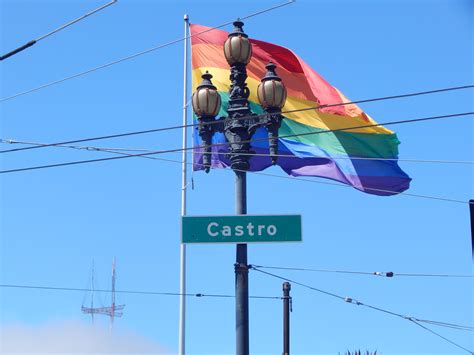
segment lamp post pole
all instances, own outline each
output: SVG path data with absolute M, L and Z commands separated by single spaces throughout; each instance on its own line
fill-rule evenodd
M 469 200 L 470 215 L 471 227 L 471 243 L 472 255 L 473 261 L 474 259 L 474 200 L 470 199 L 472 200 Z
M 246 172 L 249 167 L 250 140 L 255 130 L 251 126 L 252 120 L 242 118 L 252 116 L 248 103 L 249 91 L 245 82 L 247 77 L 246 66 L 251 56 L 251 45 L 242 29 L 243 23 L 237 20 L 234 24 L 235 28 L 225 43 L 224 48 L 226 58 L 230 65 L 230 78 L 231 84 L 229 93 L 228 118 L 224 123 L 224 132 L 227 140 L 230 144 L 230 154 L 231 168 L 235 171 L 236 214 L 243 215 L 247 214 Z M 236 244 L 235 281 L 236 309 L 236 355 L 249 355 L 249 328 L 248 271 L 247 244 Z M 235 48 L 239 48 L 238 54 L 232 52 L 237 52 Z
M 215 117 L 219 111 L 221 100 L 216 87 L 211 83 L 212 75 L 207 72 L 202 75 L 203 82 L 197 87 L 192 99 L 193 109 L 199 120 L 198 133 L 202 140 L 202 165 L 205 171 L 209 173 L 212 163 L 212 137 L 215 132 L 223 132 L 228 143 L 228 152 L 227 157 L 230 161 L 230 166 L 235 173 L 236 214 L 243 215 L 247 214 L 246 172 L 250 169 L 251 140 L 256 130 L 261 127 L 268 130 L 270 159 L 272 164 L 276 164 L 278 148 L 278 129 L 281 123 L 281 111 L 286 99 L 286 90 L 280 79 L 275 72 L 276 65 L 269 63 L 266 67 L 267 71 L 257 90 L 258 101 L 267 113 L 261 117 L 251 112 L 248 100 L 250 93 L 246 83 L 247 75 L 246 67 L 252 56 L 252 47 L 247 35 L 243 30 L 243 22 L 237 19 L 234 23 L 234 30 L 229 35 L 224 44 L 224 55 L 230 67 L 230 86 L 227 110 L 228 117 L 221 117 L 216 121 Z M 249 355 L 249 292 L 248 273 L 247 244 L 236 244 L 235 280 L 236 310 L 236 355 Z
M 291 304 L 292 300 L 290 295 L 291 285 L 289 282 L 284 282 L 283 285 L 283 351 L 282 355 L 290 355 L 290 318 Z
M 235 278 L 236 312 L 236 355 L 249 355 L 249 326 L 248 271 L 247 244 L 236 244 Z M 236 214 L 243 215 L 247 213 L 246 188 L 246 172 L 236 171 L 235 174 L 236 200 Z

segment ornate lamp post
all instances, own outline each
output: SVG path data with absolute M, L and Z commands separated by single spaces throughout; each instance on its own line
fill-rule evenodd
M 211 82 L 212 76 L 208 73 L 202 75 L 203 81 L 197 88 L 192 100 L 193 109 L 199 120 L 198 132 L 203 141 L 203 166 L 208 173 L 211 165 L 211 150 L 212 137 L 215 132 L 223 132 L 229 145 L 229 152 L 228 156 L 236 176 L 236 214 L 247 214 L 246 187 L 246 172 L 250 167 L 249 161 L 251 153 L 251 139 L 257 128 L 264 127 L 268 130 L 270 152 L 272 163 L 276 164 L 278 149 L 278 132 L 281 122 L 281 109 L 284 105 L 286 98 L 286 89 L 275 71 L 276 66 L 271 62 L 266 66 L 267 72 L 260 84 L 257 91 L 259 102 L 266 112 L 263 116 L 254 114 L 250 111 L 248 100 L 250 92 L 245 82 L 247 77 L 246 66 L 250 61 L 252 54 L 252 47 L 247 35 L 243 31 L 243 22 L 238 20 L 234 22 L 234 30 L 229 35 L 224 45 L 224 55 L 230 66 L 230 77 L 231 85 L 229 93 L 229 101 L 227 110 L 228 116 L 215 119 L 220 107 L 220 99 L 216 89 Z M 236 301 L 236 337 L 237 355 L 249 355 L 248 265 L 247 260 L 247 244 L 237 244 L 235 269 Z

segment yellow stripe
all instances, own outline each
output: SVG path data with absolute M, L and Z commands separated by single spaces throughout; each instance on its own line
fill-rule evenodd
M 322 129 L 340 129 L 366 125 L 377 123 L 367 115 L 370 122 L 360 116 L 355 117 L 338 115 L 317 111 L 310 110 L 283 114 L 288 118 L 299 123 Z M 213 75 L 212 81 L 218 90 L 224 92 L 228 92 L 230 88 L 230 83 L 229 78 L 230 70 L 211 67 L 201 67 L 193 70 L 192 75 L 193 93 L 201 82 L 201 75 L 208 71 Z M 289 111 L 307 108 L 315 106 L 315 102 L 288 96 L 282 111 Z M 393 132 L 381 126 L 375 127 L 361 128 L 350 130 L 350 132 L 377 134 L 393 134 Z M 248 76 L 246 82 L 250 90 L 250 95 L 249 100 L 257 103 L 259 102 L 256 94 L 258 85 L 261 82 Z

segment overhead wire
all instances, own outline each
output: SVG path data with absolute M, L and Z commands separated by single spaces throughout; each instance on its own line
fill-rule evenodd
M 421 322 L 411 319 L 408 320 L 410 321 L 427 331 L 438 337 L 455 346 L 471 354 L 474 354 L 474 351 L 468 349 L 455 342 L 433 330 L 421 324 L 419 323 Z
M 416 92 L 411 93 L 388 96 L 381 97 L 373 99 L 366 99 L 353 101 L 349 101 L 344 103 L 338 104 L 327 104 L 305 108 L 306 109 L 298 109 L 285 111 L 285 113 L 290 113 L 302 111 L 306 111 L 315 109 L 320 108 L 328 108 L 337 106 L 341 106 L 371 102 L 389 100 L 419 96 L 451 91 L 467 89 L 474 88 L 474 85 L 463 85 L 465 86 L 460 86 L 445 88 Z
M 61 163 L 37 166 L 0 171 L 0 174 L 10 173 L 34 170 L 58 167 L 82 164 L 106 161 L 122 159 L 134 157 L 143 157 L 153 155 L 175 152 L 179 152 L 183 150 L 183 148 L 178 148 L 176 149 L 164 150 L 153 152 L 137 154 L 121 154 L 121 156 L 85 160 Z M 467 201 L 441 197 L 417 194 L 404 192 L 402 193 L 384 189 L 370 188 L 365 188 L 366 190 L 403 195 L 422 198 L 429 199 L 466 204 L 470 204 L 471 202 Z M 271 174 L 260 172 L 250 172 L 252 173 L 265 176 L 272 176 L 284 179 L 288 179 L 335 186 L 352 187 L 349 185 L 345 185 L 337 183 L 299 178 Z M 200 147 L 192 147 L 184 149 L 189 150 L 198 148 Z M 227 144 L 227 143 L 218 143 L 213 146 Z M 403 123 L 406 123 L 410 120 L 404 120 Z M 447 115 L 445 116 L 453 117 L 453 115 Z M 414 121 L 418 121 L 421 119 L 414 119 Z M 423 120 L 434 118 L 430 118 L 424 118 Z M 253 142 L 256 140 L 251 140 L 248 142 Z M 169 162 L 173 160 L 165 159 Z M 158 160 L 166 160 L 164 159 L 155 159 Z
M 313 272 L 330 273 L 353 274 L 362 275 L 366 275 L 391 278 L 394 277 L 425 277 L 466 278 L 474 278 L 474 275 L 450 274 L 438 274 L 416 273 L 401 273 L 389 271 L 387 272 L 373 271 L 375 272 L 359 271 L 342 270 L 334 269 L 324 269 L 304 268 L 292 267 L 272 266 L 268 266 L 252 264 L 252 266 L 256 268 L 281 270 Z
M 235 298 L 235 295 L 223 294 L 188 293 L 168 292 L 149 291 L 132 290 L 115 290 L 115 293 L 122 294 L 130 294 L 151 295 L 174 296 L 202 297 L 227 298 Z M 31 289 L 43 290 L 64 291 L 90 292 L 91 291 L 105 293 L 112 293 L 112 290 L 101 289 L 81 288 L 62 287 L 44 286 L 27 285 L 11 284 L 0 284 L 1 288 Z M 256 296 L 250 295 L 249 298 L 258 299 L 282 299 L 278 296 Z
M 91 162 L 112 160 L 114 159 L 130 157 L 136 157 L 182 164 L 181 160 L 168 159 L 164 158 L 158 158 L 150 155 L 150 153 L 136 154 L 132 154 L 121 151 L 116 151 L 94 147 L 93 151 L 111 153 L 121 155 L 118 157 L 113 157 L 90 160 L 81 161 L 66 163 L 54 164 L 50 167 L 79 164 Z M 351 188 L 353 186 L 330 182 L 313 180 L 290 176 L 285 176 L 255 171 L 248 171 L 236 169 L 230 170 L 222 169 L 226 171 L 236 171 L 247 172 L 255 175 L 259 175 L 291 180 L 296 181 L 302 181 L 327 185 Z M 468 201 L 453 199 L 435 196 L 425 195 L 403 192 L 397 192 L 388 190 L 371 188 L 366 189 L 389 193 L 394 193 L 407 196 L 428 199 L 438 200 L 446 202 L 452 202 L 466 204 L 471 203 Z M 188 165 L 203 165 L 201 164 L 193 163 L 189 162 Z M 28 170 L 34 170 L 35 166 L 31 168 L 22 168 Z M 67 146 L 65 147 L 75 149 L 74 146 Z M 39 168 L 47 167 L 45 165 Z M 167 152 L 175 152 L 175 150 Z M 61 145 L 56 147 L 62 147 Z M 163 153 L 166 151 L 160 151 Z M 4 173 L 1 170 L 0 173 Z
M 474 329 L 472 326 L 457 325 L 457 324 L 442 322 L 429 320 L 419 319 L 418 321 L 425 323 L 436 325 L 444 326 L 444 327 L 456 329 L 461 330 L 466 330 L 473 331 Z
M 367 304 L 348 296 L 344 297 L 340 295 L 311 286 L 294 280 L 265 271 L 261 270 L 258 268 L 251 267 L 250 269 L 275 278 L 286 281 L 317 292 L 323 294 L 342 300 L 347 303 L 365 307 L 384 313 L 404 319 L 412 322 L 418 325 L 424 329 L 440 337 L 451 344 L 472 354 L 472 351 L 453 341 L 437 333 L 423 325 L 421 323 L 425 322 L 430 324 L 448 328 L 454 328 L 455 325 L 457 330 L 474 331 L 474 327 L 462 325 L 457 325 L 450 323 L 431 321 L 428 322 L 419 318 L 408 316 L 385 309 Z
M 290 282 L 309 289 L 343 300 L 348 303 L 352 303 L 358 305 L 362 305 L 388 314 L 397 316 L 406 319 L 413 319 L 420 322 L 425 322 L 434 324 L 442 326 L 445 326 L 461 328 L 465 330 L 474 331 L 474 327 L 470 326 L 456 324 L 437 321 L 420 319 L 415 317 L 411 317 L 398 313 L 391 311 L 378 307 L 363 303 L 357 300 L 350 297 L 346 297 L 327 291 L 317 288 L 311 286 L 297 281 L 281 276 L 268 272 L 260 270 L 258 266 L 254 265 L 249 265 L 250 270 L 254 270 L 273 277 Z
M 180 152 L 184 150 L 193 150 L 197 148 L 203 148 L 202 144 L 201 146 L 149 152 L 138 154 L 124 154 L 119 157 L 112 157 L 54 164 L 0 171 L 0 173 L 9 173 L 33 170 L 73 165 L 112 160 L 122 159 L 130 157 L 142 157 L 150 155 L 154 155 L 175 152 Z M 465 116 L 474 114 L 474 112 L 461 113 L 404 120 L 349 127 L 337 129 L 280 136 L 279 138 L 286 138 L 314 134 L 318 134 L 349 130 L 386 125 L 401 124 Z M 74 143 L 123 136 L 138 134 L 148 133 L 152 131 L 162 131 L 189 126 L 197 126 L 196 124 L 162 128 L 144 131 L 134 132 L 98 137 L 48 144 L 40 144 L 35 146 L 6 150 L 0 151 L 2 153 L 35 148 L 53 146 L 61 144 Z M 466 203 L 466 201 L 422 195 L 407 193 L 403 193 L 406 195 L 460 203 Z M 335 183 L 317 181 L 299 178 L 298 180 L 340 186 L 351 187 Z M 259 141 L 268 141 L 270 138 L 261 138 L 240 142 L 243 143 L 253 143 Z M 394 191 L 371 188 L 366 188 L 367 190 L 391 193 L 395 193 Z M 216 143 L 209 146 L 217 146 L 228 145 L 228 141 L 224 143 Z M 409 95 L 421 94 L 421 92 L 408 94 L 396 95 L 399 97 Z M 438 92 L 442 90 L 451 90 L 454 88 L 431 90 Z M 369 99 L 364 101 L 380 99 L 387 99 L 387 97 L 383 98 Z M 278 176 L 277 177 L 295 179 L 292 177 Z M 245 118 L 256 118 L 254 114 Z M 14 141 L 1 140 L 6 143 Z M 264 172 L 259 174 L 266 175 Z M 220 122 L 211 122 L 215 124 Z M 340 103 L 333 105 L 341 105 Z M 292 110 L 294 112 L 300 110 Z
M 288 113 L 292 113 L 310 110 L 318 110 L 329 107 L 333 107 L 365 102 L 365 103 L 377 101 L 388 100 L 396 98 L 424 95 L 446 91 L 459 90 L 474 87 L 474 85 L 467 86 L 463 86 L 424 91 L 388 96 L 341 103 L 337 103 L 317 106 L 280 112 L 283 114 Z M 191 124 L 144 130 L 89 138 L 65 141 L 51 144 L 51 145 L 60 144 L 67 144 L 84 142 L 88 141 L 108 139 L 136 135 L 179 129 L 202 126 L 203 125 L 211 125 L 222 124 L 224 120 L 217 120 L 211 122 Z M 396 123 L 390 122 L 381 123 L 349 127 L 336 130 L 327 130 L 319 132 L 308 132 L 304 135 L 313 134 L 317 134 L 327 132 L 334 132 L 346 130 L 365 128 L 375 127 L 383 125 L 391 125 Z M 430 119 L 440 119 L 474 114 L 474 112 L 467 112 L 457 114 L 431 117 Z M 268 113 L 258 114 L 259 115 L 253 114 L 238 118 L 237 120 L 244 120 L 255 119 L 261 117 L 265 117 Z M 26 147 L 0 151 L 0 153 L 3 153 L 34 149 L 39 147 Z M 285 138 L 293 137 L 295 135 L 289 135 Z M 395 121 L 399 123 L 405 123 L 400 121 Z M 420 119 L 421 122 L 427 119 Z M 8 140 L 3 141 L 8 142 Z
M 9 52 L 4 55 L 0 56 L 0 62 L 34 45 L 38 42 L 76 23 L 104 9 L 116 3 L 118 0 L 113 0 L 108 3 L 85 14 L 80 17 L 73 20 L 37 38 L 32 40 L 21 46 Z
M 381 192 L 394 194 L 413 197 L 434 200 L 464 204 L 474 204 L 474 202 L 468 202 L 470 201 L 442 197 L 429 195 L 419 194 L 404 192 L 398 192 L 384 189 L 372 188 L 364 187 L 365 190 Z M 283 179 L 321 184 L 349 188 L 353 187 L 350 185 L 342 184 L 338 183 L 325 181 L 313 180 L 307 178 L 303 178 L 290 176 L 285 176 L 272 174 L 261 172 L 248 172 L 250 173 L 265 176 L 271 176 Z
M 362 128 L 400 124 L 412 123 L 426 121 L 436 120 L 470 115 L 474 115 L 474 112 L 465 112 L 461 113 L 444 115 L 410 119 L 395 121 L 391 121 L 367 125 L 353 126 L 342 128 L 329 130 L 325 130 L 313 132 L 309 132 L 279 136 L 279 140 L 285 138 L 328 133 L 351 130 Z M 183 150 L 193 150 L 197 148 L 204 148 L 204 145 L 175 149 L 163 151 L 158 151 L 139 154 L 140 155 L 151 155 L 174 152 L 179 152 Z M 88 141 L 92 140 L 105 139 L 112 136 L 105 136 L 101 137 L 90 138 L 42 145 L 42 147 L 46 147 L 61 144 L 65 144 Z M 252 143 L 264 141 L 269 141 L 269 137 L 265 138 L 262 138 L 246 140 L 241 141 L 240 143 Z M 125 133 L 118 135 L 112 135 L 115 137 L 127 135 L 140 134 L 148 131 L 140 131 L 140 133 L 132 132 Z M 217 143 L 209 145 L 209 147 L 224 146 L 229 144 L 227 141 L 222 143 Z M 27 148 L 32 149 L 35 147 L 28 147 L 24 148 L 18 148 L 14 151 L 24 150 Z M 15 150 L 2 150 L 0 153 L 7 153 Z M 24 170 L 16 170 L 14 171 L 0 171 L 0 173 L 22 171 Z M 43 167 L 27 168 L 26 170 L 33 170 Z M 159 128 L 160 131 L 169 130 L 169 128 Z M 3 140 L 3 142 L 8 142 L 8 140 Z M 72 164 L 66 163 L 67 166 Z
M 161 161 L 177 163 L 182 163 L 181 161 L 177 160 L 153 157 L 148 155 L 140 154 L 131 154 L 124 152 L 96 148 L 95 151 L 100 151 L 122 155 L 118 157 L 114 157 L 80 161 L 65 163 L 55 164 L 40 167 L 40 168 L 53 167 L 86 163 L 91 162 L 104 161 L 129 157 L 137 157 Z M 396 192 L 388 190 L 369 188 L 366 189 L 390 193 L 395 193 L 408 196 L 429 199 L 439 200 L 447 202 L 453 202 L 465 204 L 471 202 L 434 196 L 416 194 L 404 192 Z M 273 177 L 285 179 L 309 182 L 328 185 L 344 187 L 352 187 L 350 186 L 336 183 L 292 177 L 260 172 L 246 171 L 253 174 Z M 24 168 L 21 170 L 34 170 L 35 166 L 31 168 Z M 244 172 L 244 170 L 233 169 L 236 171 L 240 171 Z M 194 163 L 186 163 L 191 165 Z M 0 171 L 1 174 L 4 171 Z M 223 169 L 229 171 L 231 170 Z
M 27 147 L 10 149 L 6 150 L 0 150 L 0 153 L 7 153 L 19 151 L 50 147 L 52 146 L 69 144 L 80 143 L 90 141 L 110 139 L 143 134 L 159 132 L 163 131 L 167 131 L 179 128 L 185 128 L 182 126 L 175 126 L 171 127 L 168 127 L 137 131 L 108 135 L 88 138 L 72 140 L 53 143 L 47 144 L 40 144 L 36 146 Z M 6 139 L 2 139 L 1 142 L 8 144 L 15 144 L 15 140 Z
M 290 134 L 277 137 L 283 139 L 288 138 L 305 136 L 318 134 L 338 132 L 347 131 L 364 128 L 369 128 L 373 127 L 395 125 L 400 124 L 420 122 L 423 122 L 448 118 L 459 117 L 474 115 L 474 111 L 470 111 L 472 112 L 467 112 L 452 114 L 433 116 L 395 121 L 391 121 L 380 123 L 371 124 L 355 126 L 351 126 L 343 128 L 325 130 L 314 132 L 308 132 L 296 134 Z M 255 142 L 269 139 L 257 139 L 249 142 Z
M 6 97 L 0 99 L 0 103 L 41 90 L 78 77 L 109 67 L 122 62 L 130 60 L 151 52 L 176 44 L 188 39 L 219 28 L 232 24 L 235 20 L 232 20 L 197 33 L 176 39 L 136 53 L 119 59 L 75 74 L 28 90 Z M 256 16 L 293 3 L 296 0 L 290 0 L 284 3 L 269 7 L 239 18 L 242 20 Z
M 96 9 L 91 11 L 80 17 L 66 24 L 61 26 L 46 34 L 36 39 L 37 42 L 50 36 L 74 24 L 110 6 L 116 3 L 117 3 L 118 0 L 113 0 L 108 3 Z
M 94 151 L 116 151 L 139 152 L 155 152 L 157 149 L 133 148 L 102 147 L 88 146 L 75 146 L 58 143 L 46 143 L 22 141 L 11 139 L 0 139 L 0 143 L 7 144 L 15 144 L 32 146 L 32 148 L 49 147 L 55 147 L 70 148 L 79 150 Z M 451 164 L 473 165 L 474 161 L 462 160 L 447 160 L 413 159 L 391 158 L 378 158 L 356 157 L 331 157 L 331 159 L 338 160 L 357 160 L 380 161 L 392 161 L 414 163 L 428 163 Z M 278 154 L 258 153 L 240 153 L 240 155 L 254 157 L 252 156 L 266 157 L 289 158 L 293 158 L 300 159 L 300 157 L 293 155 Z M 211 154 L 220 155 L 224 155 L 229 154 L 224 152 L 214 152 Z M 189 152 L 189 154 L 194 154 L 193 152 Z M 320 157 L 324 159 L 326 157 Z M 29 147 L 23 147 L 26 148 L 31 148 Z
M 218 29 L 233 23 L 233 21 L 229 21 L 220 25 L 212 27 L 206 30 L 165 43 L 148 49 L 119 59 L 90 69 L 37 87 L 32 89 L 9 96 L 10 97 L 0 98 L 0 102 L 6 101 L 64 82 L 111 66 L 140 56 L 157 50 L 180 42 L 213 30 Z M 389 96 L 383 98 L 379 98 L 375 100 L 362 100 L 344 103 L 341 105 L 346 105 L 391 99 L 395 99 L 437 93 L 474 87 L 474 85 L 465 85 L 456 87 L 431 90 L 429 91 L 406 94 Z M 296 0 L 289 0 L 287 2 L 270 7 L 239 18 L 241 19 L 245 19 L 253 17 L 293 3 Z M 115 0 L 110 3 L 95 11 L 95 12 L 116 2 L 118 0 Z M 42 39 L 58 31 L 56 30 L 39 39 Z M 332 107 L 337 105 L 331 104 L 329 105 L 321 105 L 325 107 Z M 288 113 L 295 112 L 294 109 L 286 112 Z M 303 110 L 310 110 L 314 108 L 306 108 Z M 66 26 L 78 21 L 74 21 Z

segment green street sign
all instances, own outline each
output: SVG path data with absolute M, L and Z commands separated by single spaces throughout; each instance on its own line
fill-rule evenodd
M 247 243 L 270 242 L 291 242 L 302 241 L 301 215 L 238 215 L 234 216 L 182 216 L 182 243 Z

